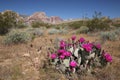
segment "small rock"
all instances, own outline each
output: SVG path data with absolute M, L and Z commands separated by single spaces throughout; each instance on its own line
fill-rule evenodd
M 30 57 L 30 54 L 29 53 L 25 53 L 24 55 L 23 53 L 23 57 Z

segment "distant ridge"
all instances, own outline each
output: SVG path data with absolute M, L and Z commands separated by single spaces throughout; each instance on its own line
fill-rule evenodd
M 25 22 L 30 23 L 34 21 L 41 21 L 47 23 L 55 24 L 60 23 L 64 20 L 62 19 L 58 16 L 54 16 L 48 17 L 45 12 L 36 12 L 30 16 L 26 18 L 25 17 Z
M 19 16 L 25 18 L 30 17 L 28 15 L 20 14 L 19 15 Z

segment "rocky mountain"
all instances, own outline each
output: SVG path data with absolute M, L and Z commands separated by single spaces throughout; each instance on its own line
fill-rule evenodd
M 55 24 L 60 23 L 63 21 L 60 17 L 56 16 L 54 16 L 48 17 L 45 12 L 37 12 L 32 15 L 26 18 L 25 17 L 25 22 L 28 23 L 30 23 L 34 21 L 41 21 L 47 23 Z
M 25 18 L 30 17 L 28 15 L 20 14 L 19 15 L 20 17 Z

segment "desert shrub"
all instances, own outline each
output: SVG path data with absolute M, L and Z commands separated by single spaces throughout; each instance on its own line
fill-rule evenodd
M 52 35 L 53 34 L 66 34 L 68 31 L 64 29 L 55 29 L 53 28 L 48 30 L 48 34 Z
M 90 29 L 86 26 L 81 26 L 79 30 L 78 29 L 77 33 L 87 33 L 89 30 Z
M 16 13 L 12 11 L 6 11 L 2 13 L 0 13 L 0 34 L 3 35 L 7 33 L 8 31 L 9 33 L 9 29 L 16 26 L 17 24 L 17 20 L 15 19 L 19 17 L 18 16 L 17 13 Z
M 87 22 L 87 27 L 88 27 L 90 31 L 93 31 L 97 30 L 95 31 L 102 30 L 106 30 L 110 29 L 109 23 L 112 21 L 108 18 L 104 17 L 102 17 L 102 13 L 100 12 L 96 12 L 95 10 L 95 14 L 94 14 L 92 19 L 88 21 Z
M 120 23 L 115 23 L 117 24 L 113 24 L 113 26 L 118 27 L 120 27 Z
M 34 29 L 33 34 L 36 36 L 42 36 L 44 33 L 44 31 L 39 29 Z
M 120 28 L 116 28 L 114 31 L 115 34 L 120 35 Z
M 17 28 L 27 28 L 29 26 L 25 24 L 19 24 L 18 23 Z
M 32 24 L 31 24 L 33 28 L 39 28 L 40 26 L 40 22 L 32 22 Z
M 50 24 L 42 22 L 38 21 L 40 22 L 37 21 L 36 22 L 32 22 L 32 24 L 31 24 L 33 28 L 37 28 L 44 27 L 48 28 L 52 27 L 52 24 Z
M 74 21 L 76 22 L 72 22 L 68 24 L 69 28 L 73 29 L 77 29 L 81 27 L 79 26 L 83 26 L 83 21 Z
M 120 28 L 117 28 L 114 30 L 111 31 L 116 34 L 117 39 L 120 39 Z
M 59 34 L 67 34 L 68 32 L 68 31 L 64 29 L 60 29 L 62 30 L 59 30 Z
M 62 27 L 59 25 L 54 25 L 53 28 L 57 29 L 61 29 Z
M 40 27 L 39 29 L 42 30 L 46 30 L 48 28 L 44 27 Z
M 108 30 L 110 28 L 108 23 L 104 23 L 106 22 L 99 20 L 101 19 L 93 19 L 89 21 L 88 21 L 87 25 L 90 31 L 101 30 Z
M 109 32 L 101 32 L 101 34 L 100 35 L 102 40 L 108 40 L 113 41 L 117 40 L 117 34 L 116 36 L 115 32 L 111 32 L 113 31 Z
M 29 26 L 23 22 L 25 21 L 20 20 L 20 22 L 19 20 L 16 26 L 16 28 L 27 28 Z
M 38 37 L 44 35 L 44 30 L 40 28 L 30 28 L 26 29 L 26 32 L 28 32 L 33 35 L 34 35 L 35 38 L 35 36 Z
M 4 42 L 6 44 L 12 44 L 25 43 L 33 39 L 32 38 L 33 36 L 29 33 L 23 31 L 13 30 L 12 31 L 8 33 L 5 37 Z
M 60 31 L 57 29 L 51 28 L 53 29 L 49 29 L 48 32 L 48 34 L 52 35 L 53 34 L 58 34 Z

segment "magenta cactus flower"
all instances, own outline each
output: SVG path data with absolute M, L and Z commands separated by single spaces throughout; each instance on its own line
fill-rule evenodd
M 58 56 L 54 53 L 52 54 L 51 55 L 51 59 L 56 59 L 57 57 Z
M 68 55 L 66 53 L 66 50 L 63 54 L 64 56 Z
M 73 68 L 77 66 L 77 62 L 75 61 L 71 61 L 70 64 L 71 67 Z
M 82 44 L 82 48 L 86 48 L 87 46 L 87 44 Z
M 60 43 L 61 44 L 65 44 L 65 41 L 61 40 Z
M 60 44 L 60 48 L 65 48 L 65 44 Z
M 88 45 L 92 48 L 94 44 L 92 43 L 88 43 Z
M 60 55 L 60 59 L 64 59 L 66 57 L 64 55 Z
M 71 52 L 66 52 L 66 56 L 69 57 L 71 56 Z
M 61 40 L 60 43 L 60 48 L 65 48 L 66 44 L 65 41 Z
M 91 45 L 87 44 L 83 44 L 82 47 L 83 48 L 88 52 L 90 52 L 92 49 Z
M 79 41 L 81 43 L 82 43 L 86 40 L 84 38 L 80 38 Z
M 74 35 L 70 38 L 74 41 L 76 38 L 76 36 Z
M 66 51 L 63 49 L 62 49 L 58 50 L 59 55 L 60 54 L 62 54 Z
M 87 52 L 89 52 L 93 49 L 89 46 L 85 48 Z
M 107 62 L 112 62 L 112 56 L 110 54 L 106 53 L 105 52 L 104 56 Z
M 66 52 L 63 53 L 64 56 L 69 57 L 71 56 L 71 52 L 66 51 Z
M 76 40 L 76 36 L 74 35 L 69 39 L 67 40 L 69 41 L 65 41 L 61 40 L 59 44 L 59 49 L 58 49 L 52 50 L 55 52 L 51 53 L 53 54 L 49 53 L 50 52 L 52 51 L 49 49 L 50 51 L 48 53 L 48 57 L 52 63 L 56 68 L 59 67 L 55 65 L 59 64 L 59 66 L 63 65 L 64 64 L 66 70 L 70 70 L 68 71 L 75 73 L 73 72 L 77 72 L 77 70 L 81 70 L 81 68 L 78 68 L 78 69 L 76 68 L 80 66 L 81 67 L 85 64 L 89 66 L 89 67 L 93 67 L 92 65 L 95 64 L 95 66 L 97 63 L 99 64 L 101 64 L 101 66 L 105 66 L 108 64 L 106 63 L 112 62 L 113 59 L 112 59 L 111 55 L 107 53 L 103 50 L 100 49 L 102 49 L 100 44 L 98 43 L 88 41 L 81 37 L 79 40 Z M 90 64 L 85 62 L 87 61 L 88 62 L 90 62 L 92 58 L 93 59 L 93 57 L 95 60 L 94 60 L 92 60 L 91 66 Z M 81 50 L 80 53 L 85 53 L 85 55 L 80 55 L 79 54 L 79 50 Z M 84 61 L 81 59 L 84 59 L 84 57 L 88 60 Z M 100 60 L 101 61 L 97 61 L 98 62 L 94 61 L 96 60 Z M 96 52 L 98 53 L 96 56 Z M 87 57 L 86 55 L 87 53 L 88 55 Z M 59 69 L 63 70 L 60 68 L 59 68 Z M 86 68 L 85 68 L 86 70 L 88 69 Z M 102 54 L 101 52 L 102 50 Z M 57 53 L 56 51 L 57 50 Z M 69 67 L 71 68 L 68 68 Z
M 101 49 L 101 45 L 99 44 L 97 44 L 95 45 L 97 49 Z

